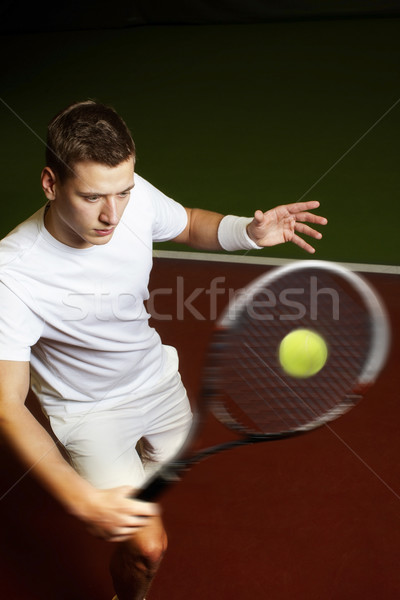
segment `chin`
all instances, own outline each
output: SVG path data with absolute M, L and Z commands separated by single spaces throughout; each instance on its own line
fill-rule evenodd
M 112 238 L 113 237 L 114 231 L 112 233 L 106 236 L 96 235 L 97 234 L 89 235 L 87 236 L 86 241 L 91 244 L 94 245 L 103 245 L 108 243 Z
M 105 245 L 111 241 L 112 237 L 113 236 L 110 236 L 106 238 L 102 238 L 98 239 L 98 238 L 91 240 L 87 243 L 89 243 L 92 245 Z

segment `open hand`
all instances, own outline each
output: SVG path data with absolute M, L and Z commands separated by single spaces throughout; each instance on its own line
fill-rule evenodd
M 301 237 L 297 233 L 304 234 L 316 239 L 322 239 L 322 234 L 305 223 L 310 223 L 318 225 L 326 225 L 327 219 L 309 212 L 319 207 L 319 201 L 308 201 L 279 206 L 263 213 L 261 210 L 256 210 L 253 221 L 247 227 L 248 234 L 255 243 L 262 247 L 273 246 L 282 243 L 291 242 L 310 253 L 314 253 L 315 249 Z

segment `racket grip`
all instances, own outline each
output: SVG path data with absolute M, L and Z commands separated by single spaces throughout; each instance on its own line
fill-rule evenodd
M 150 502 L 157 501 L 164 491 L 174 483 L 178 482 L 180 479 L 177 475 L 175 470 L 165 467 L 151 479 L 146 484 L 134 497 L 139 500 Z

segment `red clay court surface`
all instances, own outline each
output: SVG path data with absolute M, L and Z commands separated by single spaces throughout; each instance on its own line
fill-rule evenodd
M 389 359 L 378 381 L 356 408 L 331 425 L 297 438 L 235 450 L 212 458 L 186 474 L 183 482 L 167 492 L 162 503 L 169 536 L 169 549 L 148 598 L 152 600 L 371 600 L 391 600 L 400 597 L 400 575 L 398 555 L 400 545 L 399 404 L 399 275 L 369 274 L 365 276 L 379 290 L 388 309 L 393 335 Z M 111 600 L 113 593 L 108 572 L 108 559 L 113 546 L 88 536 L 82 526 L 64 513 L 23 470 L 4 446 L 0 454 L 1 476 L 1 598 L 13 600 Z M 195 398 L 199 385 L 202 360 L 213 324 L 214 308 L 210 303 L 210 282 L 217 277 L 223 278 L 219 287 L 238 289 L 268 268 L 264 266 L 156 258 L 151 283 L 152 290 L 173 290 L 153 296 L 154 309 L 158 316 L 154 323 L 166 343 L 177 346 L 181 357 L 181 373 L 191 396 Z M 210 417 L 202 437 L 204 446 L 230 436 Z M 178 308 L 177 296 L 188 300 L 193 292 L 192 301 Z M 221 310 L 228 296 L 220 294 L 216 309 Z M 34 400 L 31 396 L 29 402 L 35 414 L 40 415 Z

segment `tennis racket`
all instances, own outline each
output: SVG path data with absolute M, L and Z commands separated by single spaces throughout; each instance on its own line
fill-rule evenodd
M 152 502 L 186 469 L 213 454 L 239 446 L 280 439 L 310 431 L 341 416 L 358 403 L 366 389 L 375 381 L 385 362 L 388 352 L 390 335 L 386 311 L 376 292 L 366 280 L 357 274 L 336 264 L 319 261 L 303 261 L 274 269 L 262 275 L 236 294 L 216 324 L 205 362 L 201 398 L 198 403 L 191 434 L 177 457 L 163 466 L 145 485 L 135 497 Z M 313 330 L 323 337 L 328 347 L 328 358 L 323 368 L 310 378 L 293 378 L 284 372 L 278 360 L 278 348 L 285 335 L 297 328 L 305 328 Z M 237 434 L 235 439 L 195 452 L 191 449 L 208 410 L 211 411 L 223 425 Z

